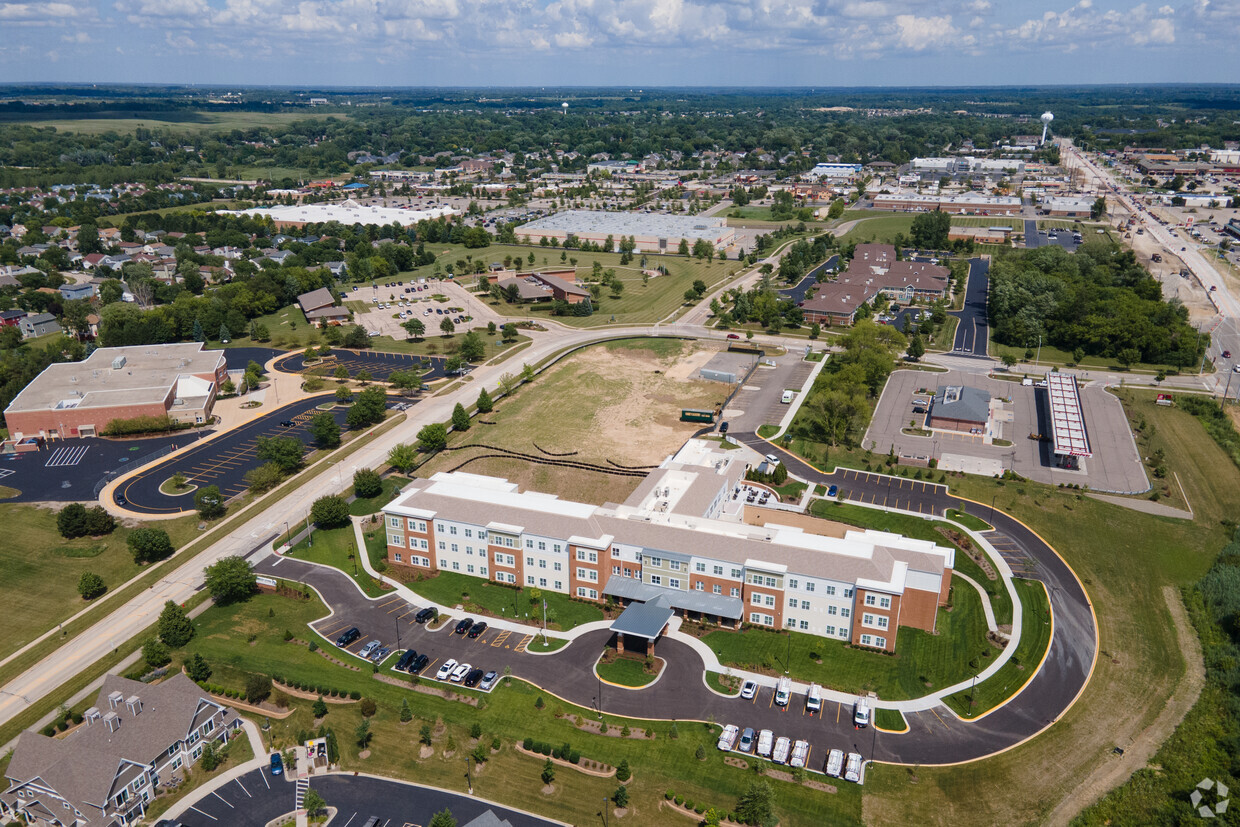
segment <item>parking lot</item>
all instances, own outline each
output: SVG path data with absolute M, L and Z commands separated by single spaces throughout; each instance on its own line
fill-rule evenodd
M 326 368 L 328 377 L 340 366 L 344 366 L 353 378 L 364 369 L 373 379 L 386 382 L 393 372 L 416 369 L 422 372 L 423 381 L 427 382 L 444 377 L 443 365 L 445 357 L 391 353 L 382 351 L 334 349 L 327 356 L 306 365 L 301 353 L 294 353 L 279 359 L 275 364 L 275 369 L 288 373 L 301 373 L 310 370 Z
M 789 404 L 781 402 L 784 389 L 795 390 L 798 395 L 791 404 L 800 404 L 800 390 L 817 363 L 804 361 L 802 349 L 781 356 L 765 357 L 736 394 L 723 412 L 722 419 L 728 421 L 730 432 L 755 432 L 762 424 L 778 424 L 789 410 Z M 768 360 L 774 360 L 774 368 L 764 363 Z
M 365 309 L 355 313 L 355 322 L 370 331 L 402 340 L 409 335 L 400 325 L 412 318 L 421 319 L 429 335 L 436 335 L 444 318 L 458 319 L 465 317 L 466 321 L 453 321 L 459 329 L 482 326 L 490 322 L 500 325 L 508 321 L 493 308 L 474 296 L 472 292 L 450 280 L 429 280 L 424 284 L 406 280 L 358 286 L 356 291 L 347 292 L 345 302 L 364 302 Z M 434 300 L 433 295 L 446 296 L 447 302 Z M 405 318 L 398 318 L 401 312 L 407 313 Z
M 1043 246 L 1058 245 L 1068 252 L 1074 253 L 1079 245 L 1084 242 L 1084 235 L 1080 242 L 1076 241 L 1072 230 L 1060 229 L 1037 229 L 1038 222 L 1033 220 L 1025 220 L 1025 246 L 1030 249 Z
M 112 479 L 152 458 L 152 454 L 166 452 L 214 433 L 209 429 L 196 429 L 164 437 L 133 440 L 117 440 L 92 437 L 50 441 L 38 451 L 0 455 L 0 484 L 17 490 L 21 493 L 10 501 L 38 502 L 45 501 L 60 502 L 93 500 L 95 486 L 105 479 Z
M 1100 384 L 1082 387 L 1080 396 L 1093 457 L 1082 460 L 1082 471 L 1070 471 L 1055 467 L 1051 442 L 1029 436 L 1052 434 L 1046 390 L 1040 387 L 954 371 L 940 375 L 914 371 L 895 371 L 887 382 L 864 438 L 864 445 L 875 444 L 879 453 L 894 449 L 899 456 L 939 459 L 939 467 L 992 476 L 1009 469 L 1025 477 L 1050 484 L 1081 484 L 1100 491 L 1137 492 L 1148 490 L 1149 484 L 1120 402 Z M 987 391 L 993 399 L 1010 399 L 992 419 L 987 435 L 934 428 L 928 436 L 903 433 L 911 421 L 922 430 L 927 415 L 914 411 L 915 403 L 930 396 L 938 386 L 965 385 Z

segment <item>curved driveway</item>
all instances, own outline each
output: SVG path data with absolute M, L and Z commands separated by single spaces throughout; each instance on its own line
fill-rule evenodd
M 450 657 L 486 669 L 511 668 L 513 674 L 580 706 L 636 718 L 706 720 L 771 729 L 778 735 L 807 739 L 812 745 L 811 767 L 818 768 L 830 748 L 852 750 L 879 761 L 910 764 L 943 764 L 970 761 L 1007 749 L 1033 736 L 1057 720 L 1074 701 L 1089 679 L 1097 647 L 1097 630 L 1087 595 L 1064 561 L 1026 526 L 998 511 L 991 520 L 996 529 L 987 537 L 1012 557 L 1026 557 L 1025 566 L 1046 586 L 1051 598 L 1055 624 L 1049 652 L 1039 671 L 1012 701 L 972 722 L 960 720 L 944 707 L 905 715 L 910 730 L 901 734 L 854 730 L 849 707 L 829 702 L 822 718 L 808 717 L 799 696 L 784 710 L 772 703 L 772 689 L 762 688 L 754 702 L 722 696 L 704 686 L 702 658 L 690 646 L 669 637 L 658 640 L 655 653 L 668 664 L 656 683 L 640 691 L 607 685 L 598 680 L 591 667 L 612 636 L 606 629 L 585 633 L 559 652 L 543 656 L 525 651 L 519 635 L 490 630 L 477 641 L 451 634 L 451 623 L 433 632 L 411 621 L 416 608 L 395 594 L 375 600 L 367 599 L 342 572 L 292 559 L 269 557 L 255 567 L 260 572 L 314 585 L 333 612 L 313 626 L 329 640 L 350 626 L 357 625 L 364 635 L 349 648 L 358 648 L 373 636 L 392 648 L 399 633 L 401 646 L 426 653 L 433 659 L 423 676 L 433 676 L 435 665 Z M 891 491 L 888 478 L 845 470 L 825 475 L 786 453 L 783 458 L 792 473 L 819 483 L 839 485 L 842 499 L 891 500 L 893 507 L 938 514 L 963 504 L 940 485 Z M 737 434 L 738 439 L 765 453 L 773 447 L 753 434 Z

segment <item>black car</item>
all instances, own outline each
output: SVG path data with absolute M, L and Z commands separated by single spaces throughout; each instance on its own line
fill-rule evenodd
M 417 613 L 415 617 L 416 622 L 420 624 L 436 618 L 437 616 L 437 610 L 432 607 L 427 607 Z
M 456 634 L 466 634 L 474 624 L 473 618 L 465 618 L 458 623 L 454 630 Z
M 471 627 L 468 632 L 468 638 L 475 639 L 481 636 L 487 629 L 489 625 L 485 622 L 478 622 Z
M 360 630 L 356 627 L 352 627 L 339 636 L 336 642 L 336 646 L 343 648 L 347 646 L 360 638 Z
M 415 650 L 410 649 L 405 651 L 395 665 L 394 668 L 399 671 L 407 671 L 411 663 L 417 658 L 418 654 Z
M 294 426 L 294 422 L 291 420 L 284 420 L 279 423 L 281 427 L 288 428 Z
M 425 654 L 419 654 L 413 662 L 408 666 L 407 671 L 411 674 L 415 675 L 420 673 L 426 667 L 429 662 L 429 657 Z
M 475 668 L 468 672 L 463 682 L 466 687 L 475 687 L 482 679 L 484 675 L 484 670 Z

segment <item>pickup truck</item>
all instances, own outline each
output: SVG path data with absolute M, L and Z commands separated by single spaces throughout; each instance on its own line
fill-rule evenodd
M 862 758 L 860 754 L 854 753 L 848 753 L 844 776 L 845 780 L 855 783 L 860 783 L 861 778 Z

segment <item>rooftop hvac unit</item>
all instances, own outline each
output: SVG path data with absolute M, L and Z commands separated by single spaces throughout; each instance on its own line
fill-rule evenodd
M 126 364 L 126 358 L 123 354 L 114 358 L 111 364 L 112 370 L 121 370 Z

